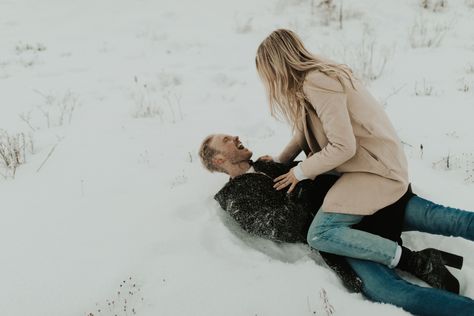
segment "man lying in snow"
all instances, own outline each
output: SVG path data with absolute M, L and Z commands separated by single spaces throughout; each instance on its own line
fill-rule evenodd
M 306 242 L 308 228 L 315 214 L 323 202 L 325 194 L 338 179 L 338 175 L 330 174 L 323 174 L 312 180 L 301 181 L 290 195 L 274 189 L 274 179 L 280 175 L 286 173 L 293 165 L 286 165 L 264 160 L 251 161 L 252 152 L 243 146 L 238 137 L 221 134 L 209 135 L 203 142 L 199 152 L 203 165 L 210 171 L 224 172 L 230 176 L 230 180 L 215 196 L 221 207 L 229 213 L 245 231 L 251 234 L 279 242 Z M 427 249 L 412 253 L 411 261 L 403 263 L 403 268 L 436 288 L 426 288 L 409 283 L 398 276 L 394 270 L 375 262 L 351 258 L 345 258 L 325 253 L 321 253 L 324 260 L 338 275 L 348 289 L 362 293 L 368 298 L 374 301 L 393 304 L 417 315 L 472 315 L 474 310 L 474 300 L 447 291 L 458 293 L 459 283 L 446 268 L 445 264 L 460 269 L 462 265 L 462 257 L 434 249 Z M 450 209 L 451 218 L 440 218 L 440 224 L 424 218 L 416 227 L 408 225 L 405 210 L 407 203 L 427 203 L 436 209 L 436 204 L 418 197 L 409 187 L 404 197 L 365 219 L 355 227 L 401 243 L 401 230 L 416 230 L 464 237 L 472 240 L 474 232 L 474 213 Z M 457 225 L 442 224 L 460 218 Z M 425 216 L 433 217 L 433 213 Z

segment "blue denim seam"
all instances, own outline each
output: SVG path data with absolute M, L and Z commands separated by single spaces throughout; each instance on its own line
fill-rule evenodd
M 348 248 L 352 248 L 354 249 L 366 251 L 368 250 L 375 254 L 380 255 L 385 258 L 390 262 L 383 262 L 384 265 L 389 266 L 391 262 L 394 259 L 395 255 L 391 258 L 385 254 L 381 252 L 374 251 L 369 249 L 355 246 L 349 243 L 345 243 L 344 241 L 337 239 L 333 239 L 326 237 L 319 237 L 318 239 L 329 241 L 332 243 L 336 243 L 340 244 L 344 246 L 348 246 Z M 313 240 L 317 238 L 318 237 L 314 237 L 310 239 Z M 317 247 L 313 247 L 316 248 L 317 250 Z M 344 255 L 346 254 L 341 254 Z M 370 260 L 373 261 L 375 260 Z

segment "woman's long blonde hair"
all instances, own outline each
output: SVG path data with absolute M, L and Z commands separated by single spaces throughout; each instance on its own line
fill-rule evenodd
M 344 90 L 348 88 L 345 86 L 343 78 L 349 79 L 353 89 L 354 88 L 353 77 L 351 69 L 345 65 L 339 64 L 330 64 L 319 59 L 308 51 L 304 46 L 302 42 L 294 32 L 284 29 L 279 29 L 274 31 L 259 45 L 256 56 L 256 67 L 267 91 L 272 116 L 279 118 L 283 117 L 295 128 L 300 117 L 302 109 L 307 102 L 302 89 L 306 74 L 312 70 L 318 70 L 327 75 L 337 79 L 341 84 Z

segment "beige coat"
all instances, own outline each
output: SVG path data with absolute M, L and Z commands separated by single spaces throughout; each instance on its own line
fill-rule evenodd
M 407 190 L 409 182 L 406 157 L 400 140 L 385 111 L 358 79 L 354 80 L 356 90 L 352 89 L 350 82 L 346 80 L 346 93 L 338 81 L 318 71 L 313 71 L 307 74 L 303 87 L 305 95 L 310 104 L 303 112 L 299 128 L 293 138 L 278 158 L 284 162 L 293 160 L 302 150 L 312 155 L 301 163 L 302 172 L 313 180 L 317 175 L 333 170 L 343 173 L 341 177 L 328 192 L 322 206 L 323 211 L 352 214 L 369 215 L 399 199 Z M 325 91 L 320 88 L 338 91 L 337 93 Z

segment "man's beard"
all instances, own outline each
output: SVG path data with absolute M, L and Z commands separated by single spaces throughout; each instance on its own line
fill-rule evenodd
M 239 153 L 235 154 L 230 157 L 227 157 L 228 161 L 235 165 L 240 163 L 249 161 L 252 156 L 253 153 L 250 151 L 248 151 L 244 153 Z

